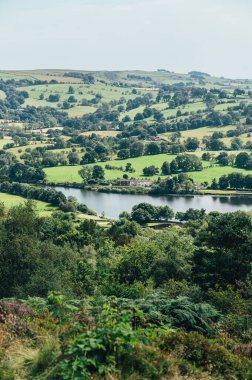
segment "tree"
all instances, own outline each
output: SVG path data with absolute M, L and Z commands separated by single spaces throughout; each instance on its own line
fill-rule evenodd
M 234 97 L 236 97 L 240 95 L 244 95 L 245 94 L 245 90 L 238 88 L 236 88 L 233 93 L 234 95 Z
M 150 276 L 153 264 L 159 252 L 157 245 L 149 242 L 147 243 L 143 241 L 139 241 L 134 243 L 127 247 L 122 247 L 119 252 L 120 252 L 120 259 L 116 267 L 116 274 L 119 278 L 119 281 L 123 284 L 132 284 L 137 281 L 140 281 L 146 284 Z
M 206 142 L 206 148 L 210 150 L 222 150 L 226 149 L 226 147 L 222 140 L 216 139 L 211 139 L 207 141 Z
M 70 94 L 74 94 L 75 92 L 75 91 L 73 86 L 69 86 L 68 93 Z
M 65 102 L 67 101 L 63 102 L 62 107 L 64 109 L 70 109 L 71 107 L 71 105 L 67 102 Z
M 92 178 L 93 171 L 92 167 L 88 166 L 85 166 L 81 168 L 78 173 L 81 177 L 83 181 L 84 186 L 85 185 L 88 184 L 88 183 Z
M 245 184 L 244 179 L 245 179 L 242 173 L 237 173 L 235 172 L 228 175 L 228 180 L 231 188 L 236 189 L 241 189 L 243 188 Z
M 155 155 L 160 153 L 160 146 L 157 144 L 153 142 L 152 142 L 147 145 L 145 150 L 145 154 L 150 155 Z
M 105 177 L 105 172 L 102 166 L 96 165 L 94 165 L 92 174 L 92 178 L 96 180 L 103 180 Z
M 212 182 L 211 187 L 213 190 L 217 190 L 218 188 L 218 182 L 215 177 Z
M 170 207 L 166 206 L 160 206 L 162 207 L 157 207 L 157 211 L 156 218 L 162 220 L 169 220 L 173 218 L 174 217 L 174 213 L 172 209 Z
M 188 137 L 185 143 L 186 149 L 189 151 L 194 151 L 199 148 L 200 144 L 200 141 L 196 138 L 194 138 Z
M 219 165 L 224 166 L 228 166 L 229 164 L 229 156 L 227 152 L 222 152 L 216 157 L 216 161 L 217 161 Z
M 132 213 L 131 216 L 133 220 L 142 225 L 147 223 L 151 221 L 151 214 L 146 210 L 142 208 L 137 208 L 139 209 L 135 209 Z
M 170 170 L 172 174 L 176 173 L 179 169 L 178 165 L 177 160 L 172 160 L 170 164 Z
M 136 237 L 139 231 L 139 227 L 137 223 L 134 221 L 132 221 L 127 218 L 121 218 L 119 219 L 121 220 L 114 222 L 109 231 L 109 234 L 116 243 L 116 244 L 121 245 L 129 244 L 132 238 Z M 128 217 L 130 216 L 129 214 Z
M 152 165 L 148 167 L 145 167 L 143 170 L 143 174 L 146 176 L 153 176 L 159 173 L 159 169 L 153 165 Z
M 252 252 L 252 221 L 250 216 L 242 212 L 238 211 L 233 213 L 219 214 L 207 217 L 207 223 L 203 224 L 198 236 L 197 242 L 197 249 L 194 256 L 194 279 L 204 288 L 220 286 L 224 289 L 228 285 L 238 286 L 239 281 L 245 282 L 251 270 Z
M 193 242 L 192 238 L 182 231 L 170 230 L 167 229 L 157 234 L 154 239 L 155 242 L 161 251 L 156 260 L 153 264 L 152 274 L 156 287 L 166 283 L 171 279 L 178 280 L 186 279 L 190 279 L 192 267 L 192 263 L 191 261 L 193 254 L 194 249 Z
M 204 209 L 199 210 L 197 209 L 190 208 L 185 212 L 177 212 L 176 215 L 176 219 L 180 220 L 181 221 L 185 221 L 202 220 L 206 215 L 206 210 Z
M 48 101 L 51 102 L 58 102 L 60 99 L 60 95 L 58 94 L 50 94 L 48 98 Z
M 125 169 L 126 172 L 130 172 L 131 173 L 135 172 L 135 169 L 133 168 L 131 163 L 127 163 Z
M 170 175 L 171 173 L 170 163 L 166 161 L 162 164 L 161 171 L 163 176 L 164 175 Z
M 69 164 L 72 165 L 78 165 L 80 163 L 80 159 L 78 153 L 74 152 L 69 152 L 68 156 Z
M 117 155 L 119 159 L 126 159 L 130 158 L 130 150 L 128 149 L 122 149 L 118 151 Z
M 201 160 L 195 155 L 183 154 L 181 154 L 177 156 L 176 159 L 171 162 L 171 170 L 173 173 L 173 170 L 179 171 L 180 170 L 184 172 L 193 171 L 199 171 L 203 169 Z
M 241 139 L 237 137 L 234 137 L 231 141 L 231 149 L 234 150 L 239 150 L 241 149 L 243 144 Z
M 76 103 L 77 101 L 77 100 L 74 96 L 70 96 L 68 99 L 68 102 L 71 103 Z
M 210 92 L 208 92 L 204 99 L 207 107 L 210 112 L 214 110 L 214 109 L 217 104 L 217 102 L 218 100 L 216 95 Z
M 133 157 L 138 157 L 143 155 L 144 149 L 144 144 L 140 142 L 135 142 L 131 145 L 130 150 L 130 156 Z
M 144 224 L 156 218 L 157 214 L 157 209 L 152 205 L 144 202 L 134 206 L 132 210 L 132 214 L 131 215 L 133 220 L 134 220 L 140 224 Z
M 227 176 L 225 175 L 223 176 L 221 176 L 219 180 L 219 187 L 221 190 L 226 189 L 229 187 L 229 181 Z
M 246 152 L 242 152 L 240 153 L 236 156 L 235 165 L 239 168 L 246 168 L 250 160 L 250 157 L 248 153 Z
M 211 156 L 210 152 L 204 152 L 202 155 L 202 160 L 205 161 L 210 161 L 211 160 Z
M 126 115 L 122 120 L 123 123 L 127 123 L 131 121 L 131 120 L 130 116 Z
M 87 163 L 85 164 L 94 163 L 96 160 L 95 153 L 93 152 L 86 152 L 84 156 L 82 158 L 82 163 Z
M 143 120 L 144 118 L 143 114 L 139 113 L 137 113 L 134 118 L 135 121 Z

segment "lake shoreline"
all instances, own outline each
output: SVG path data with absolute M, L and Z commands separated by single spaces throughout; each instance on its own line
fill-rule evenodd
M 137 194 L 141 195 L 162 196 L 160 197 L 167 196 L 189 196 L 200 195 L 202 196 L 207 195 L 218 196 L 218 197 L 222 196 L 226 197 L 227 196 L 232 196 L 236 197 L 243 196 L 247 196 L 252 197 L 252 190 L 219 190 L 208 189 L 192 192 L 194 193 L 181 193 L 173 194 L 175 193 L 157 194 L 151 193 L 151 189 L 147 188 L 135 187 L 117 187 L 95 186 L 86 186 L 84 189 L 83 184 L 72 182 L 74 183 L 67 182 L 69 183 L 63 183 L 47 182 L 42 185 L 52 187 L 60 187 L 77 189 L 101 193 L 114 194 L 128 194 L 137 195 Z
M 141 202 L 149 203 L 155 206 L 168 206 L 176 212 L 180 211 L 184 212 L 190 208 L 199 209 L 205 209 L 207 213 L 214 211 L 223 212 L 232 212 L 240 210 L 245 211 L 252 211 L 252 196 L 245 193 L 241 194 L 232 194 L 228 195 L 224 194 L 180 194 L 164 195 L 119 193 L 92 191 L 84 189 L 78 189 L 71 187 L 59 187 L 59 186 L 54 189 L 62 192 L 66 197 L 70 196 L 74 196 L 79 203 L 83 203 L 93 210 L 99 215 L 102 215 L 110 219 L 118 219 L 119 215 L 124 211 L 131 212 L 133 207 Z

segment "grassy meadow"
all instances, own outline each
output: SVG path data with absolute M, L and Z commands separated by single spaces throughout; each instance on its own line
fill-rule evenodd
M 89 131 L 81 133 L 82 136 L 92 136 L 90 135 L 94 134 L 101 137 L 115 137 L 117 136 L 119 132 L 117 131 L 107 130 L 109 131 Z
M 24 198 L 19 196 L 2 193 L 0 191 L 0 202 L 3 202 L 6 208 L 8 209 L 14 206 L 16 206 L 25 202 L 27 200 Z M 40 214 L 41 215 L 48 215 L 53 211 L 57 209 L 48 203 L 39 201 L 35 200 L 37 201 L 34 201 L 36 205 L 36 209 Z
M 69 83 L 70 77 L 68 83 L 50 84 L 21 87 L 19 91 L 27 91 L 29 94 L 29 98 L 25 99 L 25 105 L 40 107 L 50 106 L 56 108 L 61 107 L 63 102 L 68 100 L 69 96 L 73 95 L 76 98 L 77 102 L 73 103 L 73 107 L 68 110 L 62 110 L 68 113 L 69 117 L 80 117 L 86 114 L 95 112 L 98 106 L 82 106 L 81 103 L 83 99 L 90 100 L 94 98 L 97 93 L 102 96 L 101 102 L 109 102 L 113 100 L 119 101 L 118 100 L 123 97 L 127 100 L 144 94 L 151 91 L 144 89 L 139 89 L 137 94 L 132 94 L 132 90 L 113 86 L 109 84 L 97 83 L 91 85 L 82 83 Z M 60 97 L 59 102 L 49 102 L 48 99 L 49 95 L 56 95 L 57 93 Z M 68 90 L 70 85 L 74 88 L 74 94 L 69 94 Z M 152 90 L 153 94 L 156 95 L 158 91 Z M 39 99 L 42 94 L 45 99 Z
M 160 169 L 160 174 L 147 178 L 153 179 L 157 179 L 158 177 L 162 177 L 161 172 L 161 167 L 164 161 L 171 162 L 177 155 L 159 154 L 161 155 L 149 156 L 145 156 L 123 160 L 113 160 L 105 162 L 98 162 L 97 164 L 103 167 L 105 171 L 105 178 L 109 180 L 120 178 L 123 178 L 124 171 L 120 170 L 106 170 L 104 166 L 108 164 L 112 166 L 121 167 L 124 169 L 127 163 L 131 163 L 136 172 L 132 173 L 127 173 L 129 177 L 140 178 L 145 178 L 143 175 L 143 168 L 147 166 L 154 165 Z M 233 172 L 241 172 L 245 174 L 252 174 L 252 171 L 230 167 L 223 167 L 207 162 L 203 162 L 204 170 L 197 172 L 192 172 L 186 173 L 197 182 L 205 182 L 203 181 L 211 182 L 214 178 L 218 179 L 225 174 L 229 174 Z M 82 166 L 78 165 L 76 166 L 61 166 L 49 168 L 45 168 L 44 170 L 47 176 L 47 181 L 56 183 L 71 182 L 81 183 L 82 180 L 78 173 Z M 196 152 L 196 155 L 201 156 L 203 152 Z M 90 164 L 86 166 L 92 166 L 95 164 Z M 217 152 L 212 152 L 213 154 L 217 154 Z

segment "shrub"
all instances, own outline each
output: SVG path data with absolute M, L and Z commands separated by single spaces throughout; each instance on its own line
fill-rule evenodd
M 175 332 L 170 332 L 165 336 L 160 339 L 159 346 L 162 350 L 168 353 L 172 353 L 179 357 L 192 363 L 197 367 L 208 372 L 213 375 L 222 376 L 223 379 L 236 379 L 245 380 L 251 378 L 252 370 L 252 363 L 247 359 L 239 357 L 224 347 L 217 341 L 208 339 L 199 334 L 200 333 L 192 332 L 188 333 L 183 331 L 179 331 Z

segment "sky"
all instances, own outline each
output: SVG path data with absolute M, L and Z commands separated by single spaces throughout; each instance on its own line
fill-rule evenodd
M 251 19 L 252 13 L 252 0 L 246 0 L 0 0 L 0 70 L 49 69 L 104 70 L 154 70 L 162 68 L 172 71 L 183 73 L 193 70 L 200 70 L 214 75 L 235 78 L 252 78 L 252 51 L 251 47 L 252 35 Z

